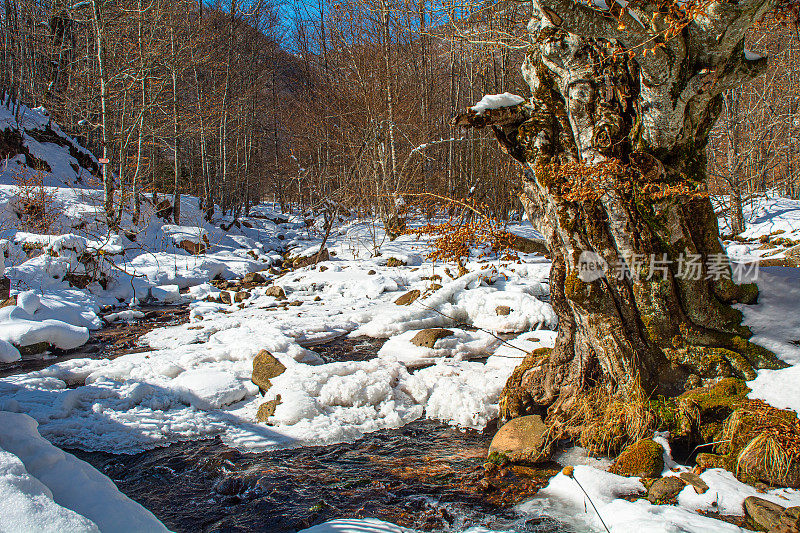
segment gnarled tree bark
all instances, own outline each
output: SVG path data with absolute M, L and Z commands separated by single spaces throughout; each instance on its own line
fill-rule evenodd
M 508 382 L 501 403 L 501 415 L 507 418 L 546 408 L 552 417 L 567 412 L 581 394 L 598 387 L 620 396 L 635 392 L 673 396 L 713 378 L 731 376 L 752 379 L 757 368 L 777 368 L 783 364 L 768 351 L 748 342 L 751 332 L 741 324 L 742 315 L 730 305 L 755 302 L 758 292 L 754 284 L 736 285 L 718 237 L 718 224 L 707 195 L 705 148 L 709 131 L 721 111 L 722 92 L 762 73 L 767 59 L 753 57 L 744 50 L 745 30 L 775 4 L 762 0 L 720 1 L 709 4 L 704 11 L 666 40 L 669 10 L 644 0 L 604 10 L 571 0 L 533 0 L 533 18 L 528 28 L 532 44 L 522 69 L 533 94 L 527 103 L 477 113 L 472 110 L 453 119 L 461 127 L 492 127 L 503 150 L 525 167 L 523 202 L 531 220 L 538 219 L 553 260 L 551 274 L 552 304 L 559 318 L 557 343 L 550 352 L 530 354 Z M 587 279 L 580 271 L 585 251 L 599 256 L 609 265 L 628 265 L 628 275 Z

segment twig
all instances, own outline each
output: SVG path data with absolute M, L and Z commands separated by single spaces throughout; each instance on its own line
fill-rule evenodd
M 607 533 L 611 533 L 609 529 L 605 523 L 597 508 L 591 498 L 586 491 L 579 482 L 574 476 L 574 468 L 570 466 L 564 468 L 563 473 L 568 477 L 572 479 L 579 487 L 585 495 L 598 517 L 600 521 Z

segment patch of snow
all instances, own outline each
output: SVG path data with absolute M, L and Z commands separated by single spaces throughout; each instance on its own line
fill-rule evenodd
M 470 108 L 478 115 L 482 115 L 485 111 L 490 110 L 517 105 L 524 102 L 526 98 L 510 93 L 506 92 L 501 94 L 497 94 L 485 95 L 478 103 Z

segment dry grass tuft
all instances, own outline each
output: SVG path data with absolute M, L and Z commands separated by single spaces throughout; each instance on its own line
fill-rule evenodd
M 592 454 L 616 455 L 629 445 L 640 440 L 651 436 L 657 425 L 657 420 L 649 408 L 647 398 L 641 388 L 637 387 L 625 394 L 609 395 L 602 386 L 591 390 L 575 399 L 566 416 L 562 415 L 553 423 L 562 427 L 564 435 L 576 439 Z
M 724 443 L 718 447 L 720 451 L 730 455 L 734 472 L 739 479 L 757 481 L 788 486 L 798 486 L 800 482 L 800 421 L 794 412 L 777 409 L 759 400 L 746 400 L 725 422 L 723 432 Z

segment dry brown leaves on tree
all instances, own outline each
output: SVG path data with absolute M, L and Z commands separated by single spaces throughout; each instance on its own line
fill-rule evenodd
M 54 194 L 51 189 L 43 185 L 43 173 L 39 171 L 33 171 L 26 167 L 21 167 L 13 176 L 14 183 L 16 188 L 16 194 L 11 206 L 9 207 L 19 219 L 19 227 L 35 233 L 49 233 L 58 220 L 60 214 Z
M 608 192 L 615 191 L 634 196 L 644 200 L 659 201 L 671 198 L 704 198 L 709 196 L 704 184 L 688 179 L 677 180 L 670 182 L 666 181 L 657 168 L 648 168 L 638 167 L 634 164 L 626 165 L 616 159 L 607 159 L 595 165 L 588 165 L 582 162 L 550 163 L 537 166 L 537 177 L 541 177 L 560 196 L 566 201 L 575 202 L 593 201 L 599 199 Z
M 444 222 L 427 224 L 421 227 L 409 228 L 404 233 L 414 234 L 420 237 L 424 235 L 432 237 L 427 258 L 436 261 L 455 261 L 461 264 L 476 249 L 480 250 L 479 257 L 500 256 L 508 260 L 517 260 L 517 255 L 511 248 L 514 236 L 507 231 L 505 222 L 489 214 L 488 207 L 472 199 L 460 200 L 449 199 L 438 195 L 422 195 L 417 196 L 414 205 L 424 212 L 446 212 L 450 214 Z

